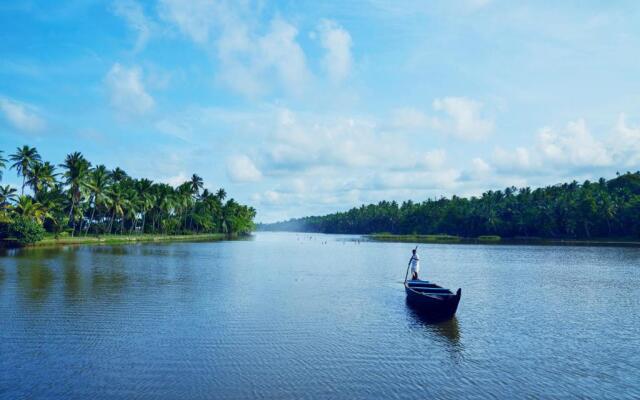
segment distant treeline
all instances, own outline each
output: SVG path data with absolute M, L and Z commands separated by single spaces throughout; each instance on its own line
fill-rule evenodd
M 581 238 L 640 237 L 640 172 L 622 174 L 608 181 L 603 178 L 596 182 L 586 181 L 580 185 L 577 181 L 537 189 L 509 187 L 501 191 L 487 191 L 479 197 L 463 198 L 455 196 L 416 203 L 407 200 L 401 204 L 386 201 L 324 216 L 313 216 L 276 223 L 259 225 L 258 230 L 297 231 L 362 234 L 380 233 L 405 234 L 445 234 L 472 237 L 484 235 L 498 235 L 503 237 Z
M 57 235 L 122 234 L 160 233 L 166 234 L 217 233 L 237 234 L 250 232 L 254 227 L 253 221 L 256 211 L 251 207 L 240 204 L 232 199 L 226 199 L 227 195 L 223 188 L 213 193 L 205 189 L 202 178 L 195 174 L 188 180 L 176 187 L 142 178 L 138 179 L 131 177 L 121 168 L 109 169 L 103 165 L 94 166 L 79 152 L 69 153 L 62 164 L 56 165 L 42 159 L 35 147 L 23 146 L 5 158 L 0 150 L 0 181 L 4 169 L 14 170 L 23 182 L 19 190 L 8 185 L 0 186 L 0 239 L 13 238 L 24 244 L 36 242 L 47 232 Z

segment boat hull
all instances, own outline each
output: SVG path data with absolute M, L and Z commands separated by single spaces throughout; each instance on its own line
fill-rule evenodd
M 430 319 L 437 320 L 444 320 L 452 318 L 456 313 L 461 297 L 461 288 L 454 294 L 449 290 L 441 288 L 436 285 L 430 284 L 428 288 L 423 287 L 428 285 L 417 286 L 410 286 L 410 283 L 405 283 L 405 288 L 407 299 L 407 304 L 413 308 L 413 310 Z

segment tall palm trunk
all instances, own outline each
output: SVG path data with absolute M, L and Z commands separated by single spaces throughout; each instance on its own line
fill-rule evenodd
M 109 234 L 111 234 L 112 230 L 113 223 L 115 216 L 115 208 L 112 213 L 112 215 L 110 221 L 108 231 Z
M 87 225 L 85 233 L 85 235 L 86 237 L 91 226 L 92 221 L 94 220 L 94 216 L 96 208 L 96 204 L 94 202 L 94 206 L 92 210 L 91 216 Z

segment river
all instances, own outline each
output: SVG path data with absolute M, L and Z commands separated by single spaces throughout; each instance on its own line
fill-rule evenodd
M 451 398 L 640 398 L 640 252 L 639 248 L 420 244 L 423 277 L 455 290 L 462 287 L 462 298 L 456 318 L 440 324 L 429 324 L 407 307 L 402 283 L 412 244 L 368 242 L 353 236 L 285 233 L 257 233 L 251 240 L 203 243 L 160 243 L 11 250 L 0 255 L 0 399 L 87 399 L 135 398 L 142 399 L 222 399 L 267 398 L 288 399 Z

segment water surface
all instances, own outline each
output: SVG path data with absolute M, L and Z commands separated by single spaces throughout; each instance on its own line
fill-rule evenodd
M 401 282 L 413 244 L 368 242 L 345 236 L 259 233 L 250 241 L 89 246 L 11 251 L 0 258 L 0 399 L 43 398 L 239 399 L 248 398 L 524 398 L 640 398 L 640 248 L 628 248 L 420 244 L 424 275 L 454 290 L 461 286 L 464 291 L 456 319 L 440 324 L 429 324 L 407 307 Z

